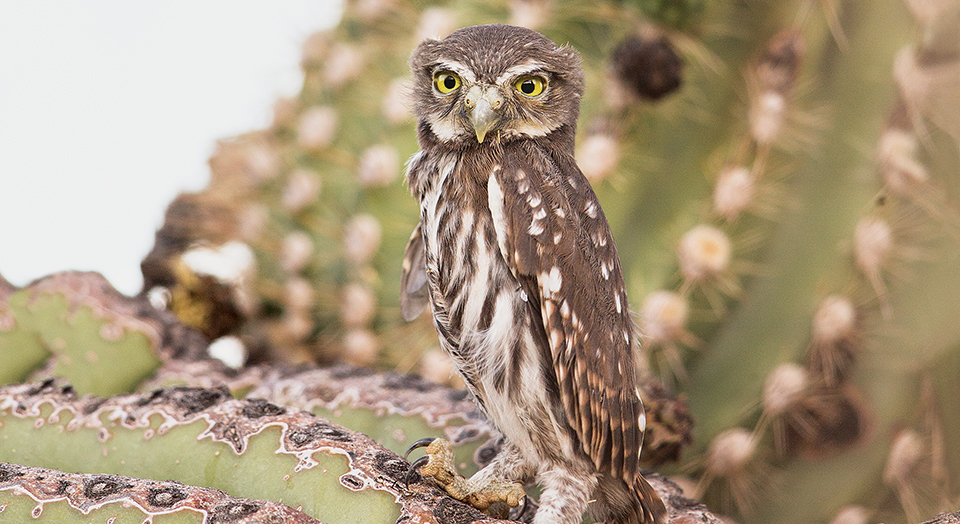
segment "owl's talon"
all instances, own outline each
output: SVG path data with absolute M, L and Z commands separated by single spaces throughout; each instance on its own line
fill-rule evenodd
M 416 441 L 408 448 L 404 455 L 404 459 L 407 459 L 410 453 L 416 449 L 429 446 L 436 439 L 432 437 L 426 437 L 428 438 L 423 438 Z
M 418 470 L 428 462 L 430 458 L 429 456 L 424 456 L 411 463 L 410 467 L 409 467 L 405 477 L 405 486 L 409 489 L 410 482 L 410 478 L 414 472 Z
M 484 483 L 477 483 L 467 479 L 457 473 L 452 445 L 444 439 L 425 438 L 416 442 L 408 449 L 407 454 L 420 447 L 425 447 L 426 455 L 412 463 L 407 473 L 407 486 L 412 472 L 419 468 L 421 477 L 431 478 L 452 497 L 498 518 L 506 518 L 504 508 L 515 507 L 525 500 L 526 494 L 522 484 L 511 482 L 491 481 Z

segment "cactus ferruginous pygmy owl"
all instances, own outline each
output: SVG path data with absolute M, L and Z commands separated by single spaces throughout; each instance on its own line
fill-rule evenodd
M 633 348 L 635 337 L 616 246 L 597 198 L 574 160 L 574 139 L 583 86 L 580 58 L 570 47 L 559 47 L 536 31 L 501 24 L 461 28 L 444 39 L 421 42 L 411 59 L 420 150 L 409 161 L 406 179 L 421 208 L 421 220 L 408 245 L 402 272 L 401 311 L 410 320 L 430 304 L 440 340 L 484 412 L 505 437 L 504 449 L 471 479 L 459 495 L 470 500 L 470 492 L 532 479 L 542 488 L 535 524 L 576 524 L 588 508 L 596 519 L 619 524 L 663 523 L 666 511 L 661 500 L 639 472 L 639 454 L 646 421 L 636 384 Z

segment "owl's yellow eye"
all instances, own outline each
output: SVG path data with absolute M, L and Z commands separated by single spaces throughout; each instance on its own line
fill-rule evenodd
M 545 78 L 541 76 L 524 76 L 518 79 L 515 84 L 516 90 L 529 97 L 534 97 L 540 95 L 544 90 L 547 84 L 547 82 Z
M 434 76 L 434 85 L 439 92 L 443 94 L 448 94 L 459 88 L 461 84 L 461 80 L 458 75 L 450 71 L 439 71 Z

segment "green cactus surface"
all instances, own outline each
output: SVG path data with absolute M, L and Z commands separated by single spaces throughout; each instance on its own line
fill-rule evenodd
M 110 395 L 131 391 L 141 382 L 153 374 L 160 365 L 161 330 L 157 328 L 157 323 L 137 316 L 138 301 L 120 296 L 99 274 L 65 273 L 36 282 L 27 288 L 0 295 L 4 327 L 0 331 L 0 358 L 4 363 L 0 375 L 0 384 L 24 381 L 31 376 L 55 376 L 67 378 L 79 392 L 101 395 Z
M 233 522 L 240 524 L 281 521 L 292 524 L 319 524 L 317 520 L 284 505 L 268 501 L 236 498 L 218 490 L 188 486 L 174 481 L 153 481 L 115 475 L 89 474 L 73 474 L 49 469 L 0 463 L 0 514 L 6 521 L 63 523 L 82 522 L 111 522 L 117 524 L 132 524 L 146 521 L 167 524 L 214 522 Z

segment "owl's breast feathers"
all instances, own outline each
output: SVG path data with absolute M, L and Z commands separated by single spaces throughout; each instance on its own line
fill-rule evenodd
M 566 140 L 561 147 L 551 147 L 549 141 L 525 140 L 483 145 L 480 156 L 442 147 L 426 148 L 411 160 L 407 178 L 422 207 L 421 237 L 412 236 L 403 275 L 402 303 L 405 317 L 422 309 L 427 301 L 420 292 L 427 279 L 415 274 L 425 269 L 411 261 L 411 253 L 430 243 L 443 242 L 443 229 L 435 223 L 438 205 L 452 206 L 464 215 L 479 212 L 492 224 L 497 254 L 515 288 L 523 291 L 531 324 L 553 364 L 550 389 L 557 392 L 566 421 L 595 468 L 633 486 L 638 477 L 639 455 L 645 423 L 643 408 L 635 384 L 633 349 L 634 336 L 619 259 L 611 233 L 596 196 L 574 161 Z M 437 318 L 438 330 L 444 335 L 443 314 Z M 438 287 L 447 289 L 456 282 L 440 282 Z

